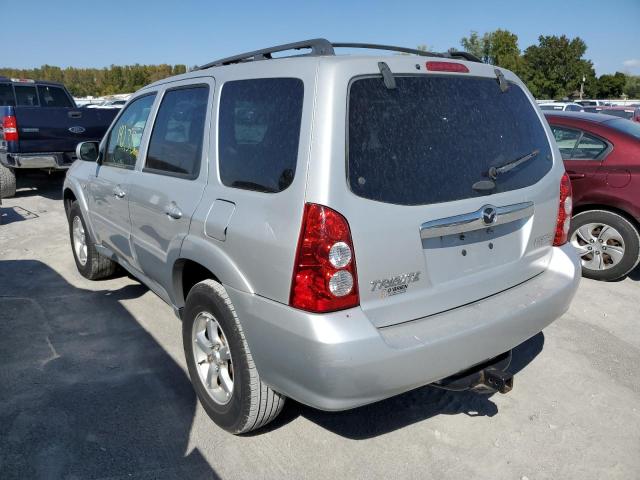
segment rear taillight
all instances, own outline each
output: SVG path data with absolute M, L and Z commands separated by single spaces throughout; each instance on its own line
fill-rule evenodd
M 19 137 L 18 136 L 17 124 L 15 116 L 4 116 L 2 121 L 2 125 L 4 137 L 4 141 L 18 141 Z
M 290 298 L 290 306 L 315 313 L 322 313 L 340 310 L 357 306 L 359 302 L 355 258 L 349 225 L 341 214 L 325 206 L 308 203 L 305 207 L 294 267 Z
M 461 73 L 469 73 L 469 70 L 464 64 L 452 62 L 434 61 L 426 61 L 426 67 L 428 71 L 456 72 Z
M 560 246 L 565 244 L 568 240 L 568 235 L 572 212 L 572 189 L 570 180 L 568 175 L 565 173 L 562 177 L 560 184 L 560 190 L 559 207 L 556 226 L 555 236 L 553 244 L 555 246 Z

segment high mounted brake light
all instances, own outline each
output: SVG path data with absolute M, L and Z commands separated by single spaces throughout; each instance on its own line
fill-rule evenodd
M 308 203 L 305 207 L 294 267 L 290 298 L 290 306 L 315 313 L 325 313 L 350 308 L 359 305 L 359 298 L 353 245 L 348 223 L 342 215 L 326 206 Z
M 4 116 L 2 120 L 2 125 L 4 140 L 8 142 L 11 141 L 18 141 L 19 139 L 16 118 L 15 116 Z
M 568 235 L 572 213 L 572 188 L 569 176 L 565 172 L 560 183 L 560 188 L 559 207 L 557 217 L 555 236 L 553 244 L 555 246 L 561 246 L 568 242 Z
M 469 73 L 469 69 L 465 65 L 460 63 L 439 61 L 426 61 L 426 67 L 428 71 L 454 72 L 461 73 Z

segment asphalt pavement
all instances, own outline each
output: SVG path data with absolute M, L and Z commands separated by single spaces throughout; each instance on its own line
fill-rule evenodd
M 516 348 L 511 369 L 515 374 L 514 390 L 506 395 L 482 396 L 470 393 L 450 393 L 428 386 L 375 404 L 343 413 L 324 413 L 289 401 L 280 417 L 266 428 L 245 436 L 234 437 L 215 426 L 200 407 L 189 381 L 183 356 L 179 321 L 168 306 L 136 280 L 125 275 L 98 282 L 87 281 L 77 273 L 70 250 L 68 229 L 61 200 L 62 177 L 37 174 L 19 179 L 19 194 L 0 205 L 0 479 L 168 478 L 197 479 L 363 478 L 510 479 L 640 479 L 640 268 L 619 282 L 603 283 L 584 279 L 570 311 L 540 334 Z

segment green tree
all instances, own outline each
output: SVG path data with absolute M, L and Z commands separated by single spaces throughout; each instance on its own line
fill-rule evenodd
M 587 78 L 589 84 L 595 76 L 592 62 L 583 58 L 587 48 L 585 42 L 578 37 L 570 39 L 564 35 L 562 36 L 539 36 L 539 45 L 532 45 L 525 50 L 523 56 L 523 65 L 521 76 L 533 94 L 537 98 L 560 98 L 569 97 L 579 90 L 583 76 Z
M 628 97 L 632 99 L 636 99 L 640 98 L 640 76 L 627 76 L 626 83 L 625 82 L 624 92 Z
M 617 98 L 621 96 L 626 85 L 626 75 L 620 72 L 617 72 L 613 75 L 605 74 L 599 77 L 598 82 L 598 93 L 599 97 L 608 99 Z
M 469 37 L 463 37 L 460 43 L 464 50 L 474 55 L 486 63 L 488 63 L 489 55 L 489 47 L 488 34 L 485 33 L 481 38 L 477 31 L 471 31 Z
M 518 44 L 518 38 L 516 34 L 503 29 L 499 29 L 492 32 L 484 33 L 481 37 L 476 31 L 472 31 L 468 37 L 463 37 L 460 43 L 464 50 L 475 55 L 484 62 L 505 68 L 513 71 L 519 75 L 521 68 L 521 54 Z

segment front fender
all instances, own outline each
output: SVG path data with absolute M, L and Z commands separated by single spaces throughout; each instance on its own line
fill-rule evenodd
M 64 192 L 68 190 L 72 192 L 79 205 L 87 228 L 92 239 L 95 239 L 94 230 L 91 217 L 89 214 L 88 200 L 86 194 L 85 189 L 88 185 L 88 179 L 79 179 L 78 177 L 68 174 L 72 171 L 70 169 L 63 184 L 63 199 L 64 197 Z M 81 187 L 85 184 L 85 188 Z

